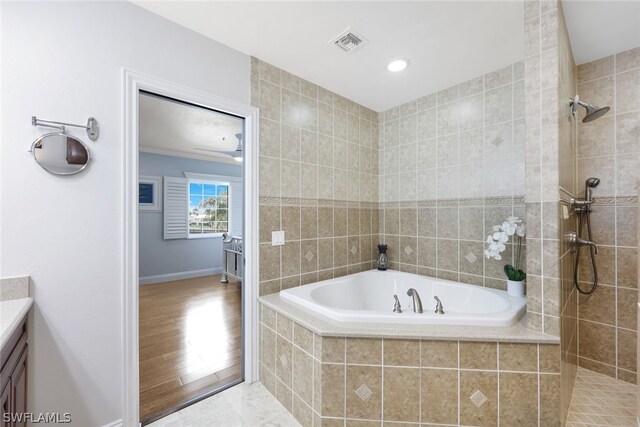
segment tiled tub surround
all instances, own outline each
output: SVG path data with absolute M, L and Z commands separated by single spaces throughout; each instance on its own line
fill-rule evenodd
M 251 103 L 260 109 L 260 202 L 260 294 L 265 295 L 279 290 L 371 268 L 377 254 L 372 249 L 378 241 L 378 190 L 377 113 L 329 91 L 256 58 L 252 58 L 251 75 Z M 285 230 L 285 246 L 271 246 L 271 231 Z
M 486 260 L 483 253 L 486 236 L 495 224 L 502 223 L 507 216 L 515 215 L 524 218 L 524 166 L 525 158 L 524 111 L 518 103 L 524 94 L 523 66 L 520 62 L 391 109 L 379 114 L 379 194 L 381 205 L 381 233 L 389 248 L 389 256 L 392 268 L 467 283 L 504 289 L 506 285 L 502 262 Z M 511 250 L 505 258 L 511 258 Z
M 578 124 L 578 183 L 583 183 L 586 178 L 593 176 L 601 178 L 601 183 L 594 191 L 595 204 L 592 215 L 593 239 L 601 247 L 597 259 L 600 282 L 598 290 L 592 296 L 579 296 L 579 360 L 580 366 L 629 382 L 636 382 L 636 306 L 638 298 L 637 281 L 638 277 L 637 264 L 638 249 L 637 230 L 637 196 L 640 180 L 640 47 L 577 66 L 578 92 L 582 100 L 599 105 L 607 105 L 612 108 L 606 115 L 592 122 Z M 591 276 L 586 251 L 582 252 L 580 280 L 586 282 Z
M 384 426 L 455 425 L 480 426 L 502 425 L 559 426 L 560 355 L 558 343 L 537 343 L 449 339 L 383 338 L 369 338 L 321 335 L 297 322 L 302 317 L 306 326 L 312 326 L 305 315 L 288 317 L 296 310 L 275 311 L 261 303 L 260 334 L 260 377 L 262 382 L 296 418 L 304 426 Z M 272 307 L 277 295 L 270 295 L 268 304 Z M 521 334 L 536 334 L 521 326 Z M 384 337 L 384 329 L 377 328 L 374 333 Z

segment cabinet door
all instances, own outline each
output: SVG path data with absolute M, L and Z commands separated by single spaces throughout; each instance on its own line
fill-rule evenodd
M 5 416 L 11 415 L 11 401 L 10 397 L 11 383 L 9 382 L 4 389 L 0 392 L 0 427 L 11 427 L 11 423 L 5 420 Z
M 25 349 L 22 354 L 11 376 L 11 396 L 13 403 L 12 408 L 13 414 L 24 414 L 27 409 L 26 405 L 27 397 L 27 349 Z M 13 427 L 26 427 L 26 422 L 15 422 Z

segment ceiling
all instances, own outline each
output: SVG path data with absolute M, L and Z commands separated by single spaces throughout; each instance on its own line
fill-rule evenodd
M 602 1 L 564 0 L 563 7 L 576 64 L 581 64 L 605 57 L 620 52 L 640 46 L 640 1 L 636 0 L 626 1 Z
M 168 19 L 242 52 L 259 58 L 375 110 L 381 111 L 500 68 L 523 59 L 523 0 L 483 1 L 289 1 L 158 1 L 132 0 L 137 4 Z M 564 0 L 563 3 L 576 63 L 583 63 L 640 45 L 640 1 L 588 0 Z M 365 37 L 369 42 L 348 55 L 330 42 L 347 28 Z M 404 72 L 390 73 L 386 67 L 390 61 L 399 58 L 409 59 L 410 65 Z
M 141 93 L 139 102 L 140 151 L 161 154 L 202 159 L 226 163 L 239 164 L 229 155 L 220 152 L 233 152 L 238 146 L 238 138 L 234 135 L 243 133 L 244 119 L 208 109 L 149 94 Z
M 136 4 L 237 50 L 252 55 L 375 110 L 381 111 L 505 66 L 522 59 L 523 51 L 522 2 L 488 1 L 344 1 L 340 2 L 324 1 L 137 1 Z M 349 54 L 328 42 L 348 28 L 367 38 L 368 44 Z M 404 72 L 393 74 L 387 70 L 387 63 L 396 58 L 407 58 L 411 64 Z

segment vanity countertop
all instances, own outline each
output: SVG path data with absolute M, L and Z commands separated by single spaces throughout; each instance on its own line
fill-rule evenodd
M 4 346 L 9 338 L 20 324 L 22 320 L 32 306 L 33 304 L 33 298 L 26 297 L 28 298 L 11 299 L 13 300 L 0 301 L 0 349 Z
M 476 341 L 488 341 L 534 343 L 560 344 L 559 337 L 540 333 L 527 328 L 526 323 L 526 316 L 518 323 L 509 327 L 478 327 L 460 326 L 377 324 L 346 322 L 337 322 L 318 314 L 291 304 L 280 298 L 278 293 L 259 297 L 259 302 L 273 310 L 288 317 L 317 334 L 324 336 L 339 336 L 369 338 L 392 338 Z

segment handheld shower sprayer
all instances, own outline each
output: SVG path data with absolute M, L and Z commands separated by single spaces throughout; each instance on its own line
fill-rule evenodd
M 600 179 L 595 177 L 590 177 L 592 178 L 588 178 L 585 182 L 585 201 L 587 201 L 592 202 L 592 189 L 597 187 L 600 183 Z
M 579 292 L 585 294 L 591 294 L 596 290 L 598 283 L 598 275 L 596 261 L 595 257 L 598 253 L 598 247 L 592 240 L 592 234 L 590 217 L 591 213 L 591 206 L 593 203 L 592 191 L 600 184 L 600 178 L 590 177 L 585 182 L 584 200 L 573 199 L 574 212 L 578 214 L 577 228 L 577 232 L 570 232 L 568 235 L 569 241 L 572 246 L 572 251 L 575 252 L 574 271 L 574 284 Z M 578 274 L 580 259 L 580 250 L 582 246 L 588 246 L 592 269 L 593 276 L 593 280 L 591 288 L 585 291 L 580 287 L 578 279 Z M 586 224 L 586 239 L 582 239 L 583 219 Z

